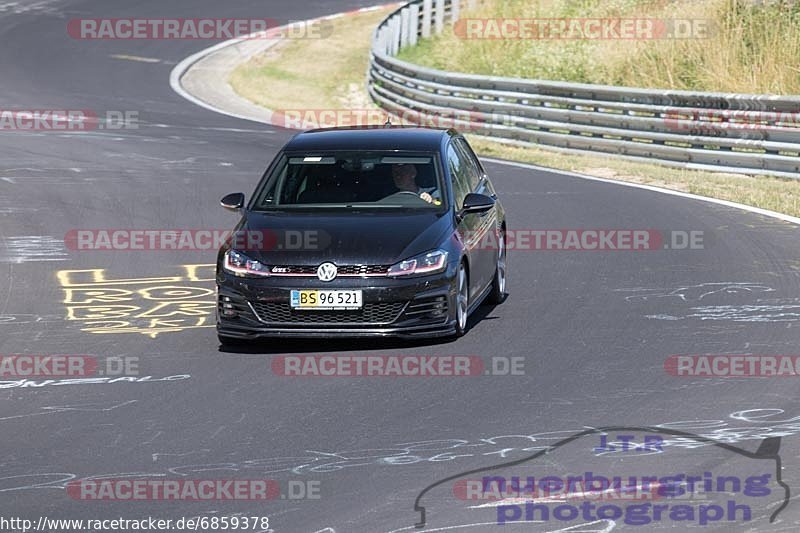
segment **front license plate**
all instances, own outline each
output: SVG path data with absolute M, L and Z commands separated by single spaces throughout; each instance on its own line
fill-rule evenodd
M 290 304 L 293 309 L 314 310 L 350 310 L 362 308 L 362 290 L 292 290 L 291 295 Z

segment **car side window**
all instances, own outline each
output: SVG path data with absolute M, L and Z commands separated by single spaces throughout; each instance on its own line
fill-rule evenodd
M 484 173 L 476 157 L 466 141 L 462 138 L 458 138 L 454 141 L 461 157 L 472 193 L 476 191 Z
M 452 142 L 448 145 L 447 152 L 447 160 L 452 180 L 455 207 L 459 210 L 463 205 L 464 198 L 471 190 L 465 162 L 457 150 Z

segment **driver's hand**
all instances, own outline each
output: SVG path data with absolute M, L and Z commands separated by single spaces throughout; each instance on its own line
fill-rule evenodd
M 420 194 L 420 198 L 427 202 L 427 203 L 431 203 L 433 202 L 433 198 L 429 193 L 425 192 L 424 192 Z

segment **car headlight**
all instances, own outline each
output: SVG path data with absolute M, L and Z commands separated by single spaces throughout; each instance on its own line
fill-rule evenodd
M 224 270 L 237 276 L 244 277 L 266 277 L 270 276 L 269 268 L 260 262 L 249 257 L 241 252 L 233 250 L 229 250 L 225 254 L 223 262 L 223 266 Z
M 388 273 L 391 276 L 398 276 L 415 275 L 430 274 L 442 271 L 446 268 L 448 252 L 441 250 L 434 250 L 397 263 L 389 268 Z

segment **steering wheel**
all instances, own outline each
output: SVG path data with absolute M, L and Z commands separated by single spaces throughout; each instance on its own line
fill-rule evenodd
M 388 202 L 392 200 L 390 199 L 396 198 L 401 195 L 409 195 L 413 196 L 419 200 L 425 202 L 417 193 L 410 191 L 404 190 L 400 190 L 389 195 L 380 200 L 380 202 Z

